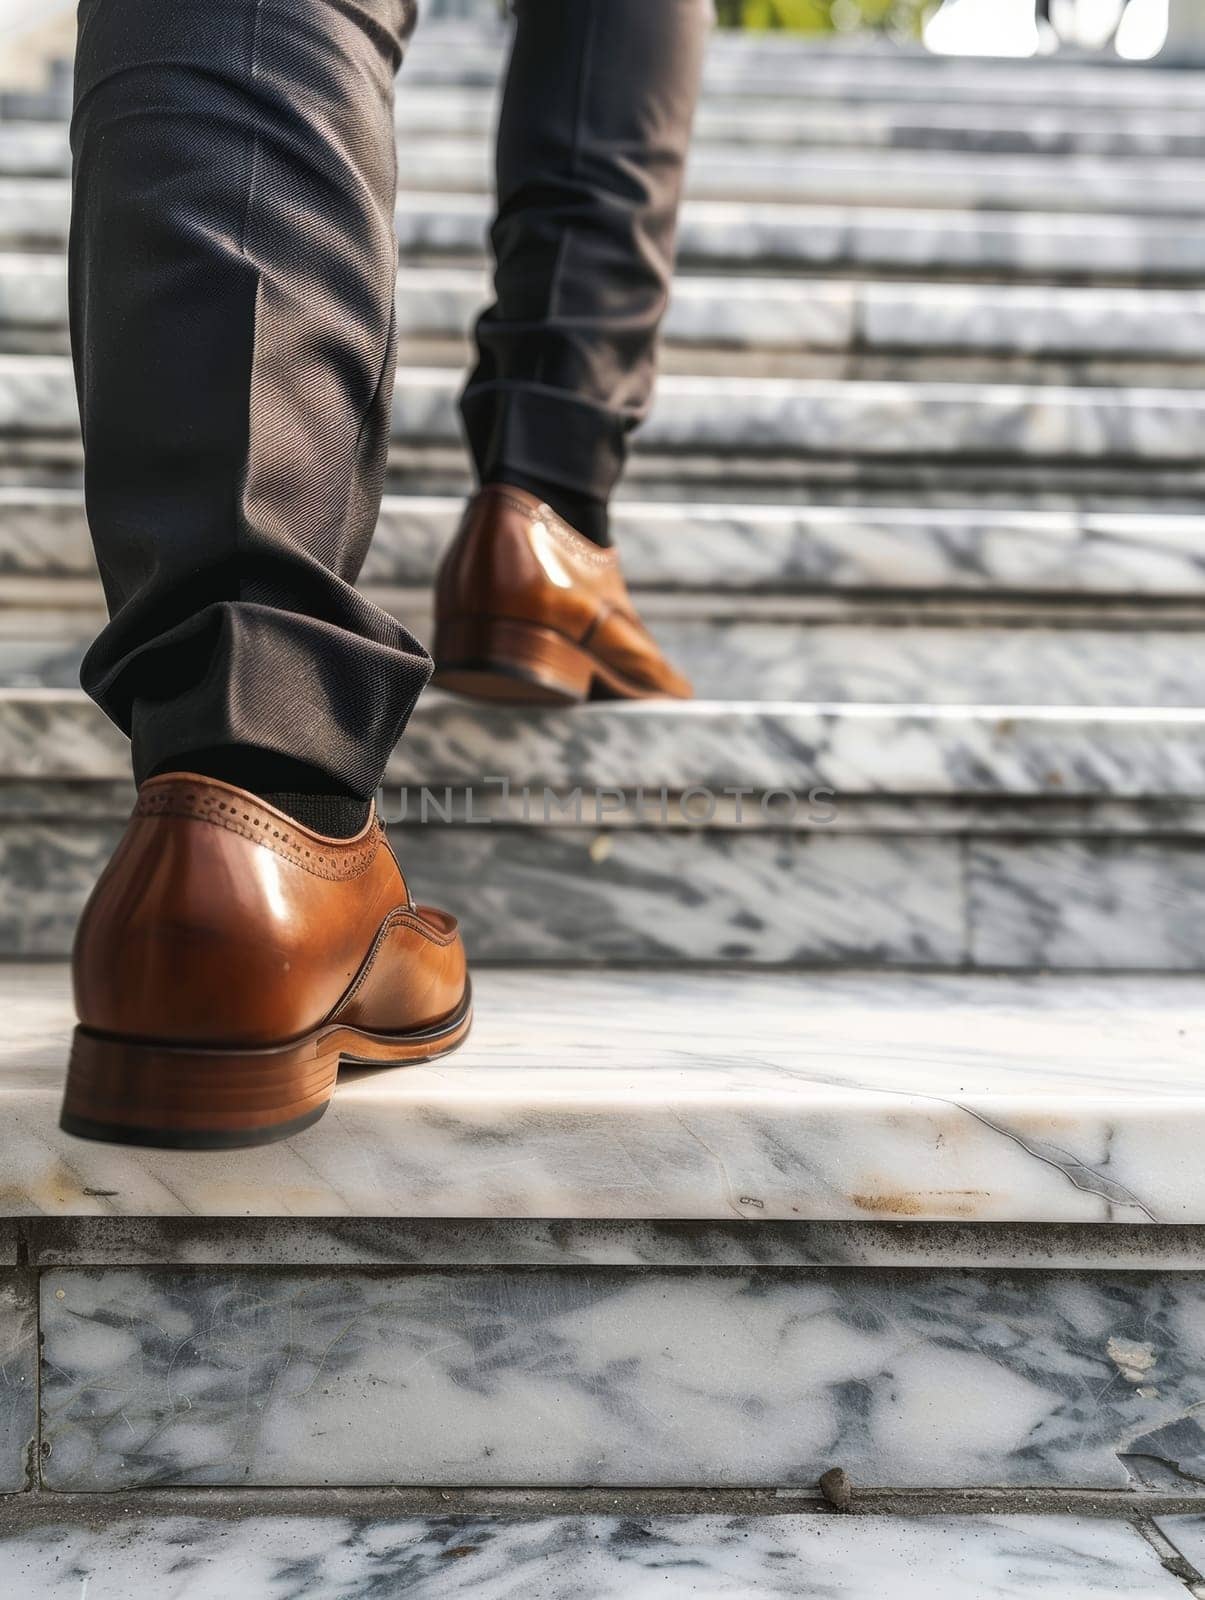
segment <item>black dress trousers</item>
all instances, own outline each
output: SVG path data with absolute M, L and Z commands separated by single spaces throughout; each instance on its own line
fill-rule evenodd
M 131 737 L 138 779 L 198 751 L 238 745 L 308 763 L 368 799 L 431 671 L 428 655 L 411 633 L 353 589 L 379 511 L 394 390 L 395 160 L 392 83 L 414 20 L 411 0 L 82 0 L 76 70 L 70 281 L 72 340 L 84 438 L 86 507 L 111 619 L 84 659 L 83 686 Z M 469 444 L 482 478 L 504 478 L 508 469 L 605 498 L 621 470 L 627 436 L 650 402 L 657 330 L 671 278 L 675 218 L 709 12 L 707 0 L 521 0 L 498 135 L 497 300 L 478 325 L 479 360 L 461 401 Z

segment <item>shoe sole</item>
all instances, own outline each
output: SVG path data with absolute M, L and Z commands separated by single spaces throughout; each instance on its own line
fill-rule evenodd
M 580 704 L 589 700 L 666 698 L 669 694 L 625 676 L 576 642 L 548 627 L 505 619 L 484 617 L 443 621 L 437 625 L 433 649 L 435 686 L 470 698 L 499 703 L 552 706 Z
M 73 1136 L 110 1143 L 190 1150 L 222 1150 L 263 1145 L 293 1136 L 317 1122 L 330 1104 L 341 1064 L 364 1066 L 416 1065 L 439 1058 L 458 1048 L 472 1027 L 471 997 L 468 989 L 455 1015 L 436 1026 L 404 1034 L 378 1034 L 334 1024 L 282 1046 L 255 1050 L 182 1047 L 102 1035 L 79 1025 L 74 1033 L 59 1127 Z

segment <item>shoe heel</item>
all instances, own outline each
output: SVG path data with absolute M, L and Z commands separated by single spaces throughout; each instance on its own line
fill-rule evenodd
M 203 1150 L 227 1149 L 268 1143 L 294 1134 L 318 1120 L 329 1103 L 339 1071 L 338 1047 L 314 1037 L 283 1048 L 231 1050 L 178 1047 L 105 1037 L 78 1026 L 74 1032 L 60 1125 L 64 1131 L 80 1137 L 124 1144 Z
M 437 624 L 433 651 L 436 667 L 433 682 L 441 688 L 488 700 L 550 705 L 578 703 L 589 698 L 595 667 L 591 657 L 570 639 L 538 624 L 499 618 L 481 617 L 444 620 Z

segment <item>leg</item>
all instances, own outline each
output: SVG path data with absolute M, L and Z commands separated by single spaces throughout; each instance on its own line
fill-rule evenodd
M 462 397 L 462 414 L 482 486 L 440 568 L 436 596 L 436 679 L 444 688 L 493 700 L 565 704 L 592 698 L 686 697 L 691 687 L 665 660 L 637 616 L 607 535 L 606 507 L 625 460 L 628 436 L 647 411 L 653 382 L 656 335 L 669 293 L 676 219 L 709 12 L 705 0 L 517 0 L 517 28 L 499 129 L 495 305 L 481 317 L 477 331 L 479 361 Z
M 82 914 L 72 959 L 77 1015 L 61 1125 L 84 1137 L 206 1150 L 264 1143 L 308 1127 L 328 1105 L 342 1058 L 384 1064 L 433 1059 L 461 1043 L 471 1018 L 464 954 L 454 918 L 415 903 L 371 806 L 386 758 L 430 667 L 421 646 L 351 588 L 377 514 L 392 403 L 394 282 L 392 78 L 409 21 L 410 0 L 83 0 L 74 132 L 76 202 L 71 253 L 73 338 L 84 428 L 88 508 L 113 619 L 86 659 L 83 682 L 133 741 L 140 790 L 135 813 Z
M 73 133 L 75 202 L 70 251 L 72 335 L 84 435 L 87 508 L 112 619 L 84 660 L 83 686 L 132 738 L 136 776 L 194 765 L 262 792 L 314 787 L 367 801 L 430 669 L 425 651 L 407 631 L 352 589 L 377 516 L 389 431 L 394 361 L 392 314 L 395 272 L 393 78 L 413 16 L 409 0 L 82 0 Z
M 624 465 L 628 435 L 648 410 L 654 375 L 656 335 L 669 293 L 678 205 L 710 9 L 702 0 L 516 0 L 517 26 L 499 124 L 497 167 L 498 211 L 492 237 L 496 261 L 496 302 L 477 324 L 478 363 L 461 399 L 464 422 L 481 484 L 506 483 L 534 491 L 578 529 L 605 538 L 605 506 Z

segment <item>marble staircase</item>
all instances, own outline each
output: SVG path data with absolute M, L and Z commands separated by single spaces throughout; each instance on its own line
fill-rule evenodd
M 1077 61 L 951 62 L 904 51 L 723 36 L 712 51 L 656 414 L 641 439 L 615 529 L 643 613 L 700 689 L 697 701 L 528 714 L 426 696 L 391 766 L 381 803 L 415 889 L 460 911 L 477 967 L 477 1031 L 455 1058 L 402 1073 L 346 1072 L 327 1117 L 294 1142 L 224 1156 L 123 1149 L 67 1139 L 54 1122 L 71 1014 L 64 960 L 81 900 L 122 825 L 130 797 L 124 743 L 76 689 L 79 657 L 102 612 L 83 514 L 65 315 L 67 70 L 0 98 L 0 1142 L 0 1586 L 42 1600 L 126 1595 L 600 1599 L 692 1595 L 1205 1596 L 1205 1190 L 1200 1179 L 1205 968 L 1205 491 L 1199 443 L 1205 418 L 1205 75 Z M 453 406 L 469 321 L 485 290 L 486 146 L 501 43 L 489 28 L 447 23 L 420 33 L 398 97 L 401 355 L 389 487 L 363 587 L 426 636 L 430 580 L 466 487 Z M 849 1475 L 854 1516 L 841 1517 L 816 1485 L 834 1467 Z
M 723 961 L 963 968 L 1200 970 L 1204 723 L 1197 684 L 1205 611 L 1205 564 L 1199 532 L 1205 331 L 1202 158 L 1191 132 L 1205 93 L 1195 73 L 1061 62 L 957 64 L 877 49 L 814 48 L 722 37 L 711 58 L 657 409 L 642 437 L 616 523 L 646 616 L 697 685 L 690 707 L 592 707 L 576 718 L 504 714 L 427 698 L 390 772 L 385 806 L 422 892 L 461 906 L 479 960 Z M 65 321 L 66 79 L 59 73 L 41 94 L 9 99 L 0 131 L 0 875 L 0 949 L 19 955 L 63 955 L 79 903 L 128 805 L 122 744 L 75 690 L 79 656 L 102 616 L 78 492 L 79 448 Z M 396 392 L 391 490 L 363 583 L 425 637 L 430 577 L 464 491 L 455 402 L 469 322 L 483 295 L 488 126 L 501 42 L 477 27 L 448 23 L 419 37 L 397 103 L 405 154 L 398 208 L 403 366 Z
M 78 1595 L 305 1596 L 571 1596 L 916 1594 L 1006 1596 L 1204 1595 L 1205 1437 L 1201 1428 L 1205 1213 L 1198 1173 L 1204 1104 L 1197 1083 L 1205 994 L 1195 976 L 764 974 L 482 969 L 476 1037 L 451 1061 L 398 1073 L 348 1072 L 324 1121 L 294 1142 L 219 1156 L 82 1145 L 54 1127 L 70 1005 L 61 967 L 0 968 L 0 1092 L 5 1132 L 0 1255 L 0 1579 L 37 1600 Z M 844 1519 L 815 1487 L 835 1467 L 852 1487 Z

